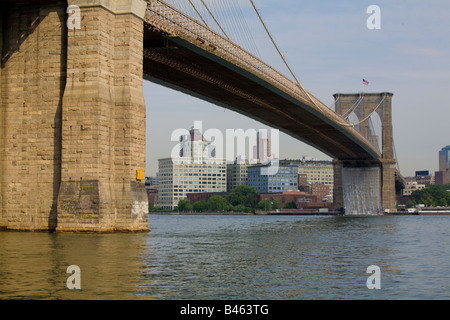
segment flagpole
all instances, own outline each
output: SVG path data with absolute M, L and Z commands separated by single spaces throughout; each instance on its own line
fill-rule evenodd
M 369 82 L 364 78 L 362 80 L 362 86 L 363 88 L 362 93 L 364 96 L 364 86 L 368 86 Z

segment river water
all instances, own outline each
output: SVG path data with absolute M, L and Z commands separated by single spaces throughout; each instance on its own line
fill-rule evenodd
M 272 300 L 317 299 L 450 299 L 450 216 L 393 216 L 359 217 L 307 216 L 149 215 L 150 233 L 128 234 L 79 234 L 0 232 L 0 299 L 157 299 L 162 300 L 185 299 L 207 300 L 212 299 Z M 80 268 L 80 290 L 69 290 L 65 282 L 71 275 L 66 269 L 73 264 Z M 381 289 L 368 289 L 367 279 L 373 275 L 366 270 L 373 265 L 379 267 L 378 280 Z

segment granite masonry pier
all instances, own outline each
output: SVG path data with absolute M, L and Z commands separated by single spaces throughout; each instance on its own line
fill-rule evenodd
M 145 168 L 145 105 L 142 88 L 143 74 L 143 46 L 144 16 L 147 3 L 142 0 L 0 1 L 0 51 L 1 55 L 0 116 L 0 196 L 0 228 L 10 230 L 77 232 L 148 231 L 148 203 L 144 183 L 138 178 L 139 172 Z M 67 24 L 72 20 L 80 23 L 79 27 Z

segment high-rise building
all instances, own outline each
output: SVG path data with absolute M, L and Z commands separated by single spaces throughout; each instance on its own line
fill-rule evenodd
M 439 171 L 435 173 L 436 178 L 435 179 L 435 183 L 438 184 L 446 184 L 450 183 L 450 145 L 448 145 L 440 150 L 439 153 Z
M 178 205 L 178 201 L 186 198 L 188 193 L 219 192 L 227 192 L 227 187 L 226 172 L 227 168 L 225 160 L 215 158 L 214 149 L 209 148 L 209 142 L 205 140 L 200 132 L 192 127 L 189 135 L 180 136 L 180 158 L 173 158 L 159 159 L 159 175 L 158 196 L 155 205 L 166 209 L 172 210 Z
M 270 157 L 272 156 L 271 149 L 271 141 L 269 137 L 267 135 L 267 131 L 258 131 L 257 136 L 256 154 L 254 157 L 258 159 L 258 163 L 262 163 L 264 164 L 268 162 Z
M 192 127 L 188 135 L 184 135 L 180 136 L 180 152 L 179 154 L 181 158 L 185 158 L 189 161 L 200 163 L 204 160 L 215 158 L 215 150 L 203 136 L 199 128 Z
M 264 130 L 261 130 L 256 133 L 256 145 L 253 146 L 253 159 L 252 163 L 262 164 L 266 164 L 278 158 L 278 155 L 272 153 L 272 149 L 271 140 L 268 136 L 268 132 Z
M 448 145 L 440 150 L 439 153 L 439 171 L 446 171 L 450 166 L 450 145 Z
M 276 174 L 267 174 L 268 169 L 271 165 L 254 165 L 247 167 L 247 185 L 256 189 L 260 193 L 280 193 L 285 191 L 294 190 L 298 190 L 298 170 L 296 166 L 279 166 Z
M 178 205 L 178 201 L 186 198 L 188 193 L 221 192 L 226 192 L 227 188 L 226 171 L 227 167 L 225 161 L 220 162 L 216 161 L 206 162 L 200 164 L 177 161 L 176 159 L 167 158 L 165 159 L 159 159 L 159 174 L 158 197 L 155 205 L 167 209 L 172 210 Z

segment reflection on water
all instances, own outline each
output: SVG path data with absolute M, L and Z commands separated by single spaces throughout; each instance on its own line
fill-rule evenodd
M 305 299 L 442 299 L 450 297 L 450 282 L 446 275 L 450 266 L 448 242 L 450 217 L 320 217 L 280 216 L 206 216 L 150 215 L 149 220 L 152 232 L 145 234 L 63 234 L 0 232 L 0 299 Z M 78 265 L 81 270 L 81 291 L 72 291 L 66 288 L 67 268 L 71 265 Z M 381 290 L 370 290 L 366 288 L 367 268 L 371 265 L 378 265 L 381 270 Z
M 144 249 L 146 236 L 141 234 L 130 235 L 126 234 L 58 234 L 36 233 L 2 232 L 0 236 L 1 247 L 0 252 L 0 298 L 55 299 L 136 299 L 134 292 L 138 287 L 138 275 L 143 262 L 140 257 Z M 70 265 L 78 265 L 81 270 L 81 290 L 67 290 L 66 281 L 70 275 L 65 272 Z

